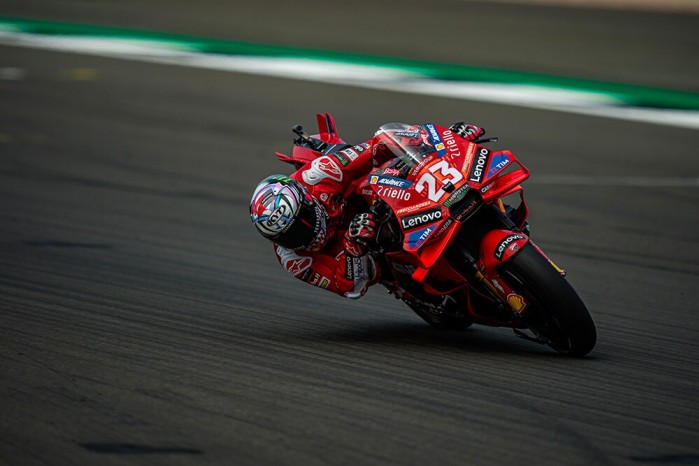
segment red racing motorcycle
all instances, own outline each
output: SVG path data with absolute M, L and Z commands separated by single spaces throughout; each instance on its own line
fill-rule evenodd
M 585 356 L 596 344 L 596 328 L 586 306 L 565 278 L 565 273 L 529 238 L 528 211 L 521 185 L 529 176 L 529 171 L 509 150 L 493 151 L 482 144 L 498 140 L 494 138 L 469 142 L 437 124 L 410 125 L 399 123 L 382 125 L 375 136 L 374 157 L 382 162 L 365 178 L 355 181 L 345 193 L 348 202 L 363 202 L 373 213 L 378 229 L 369 251 L 381 269 L 382 283 L 395 297 L 401 299 L 420 317 L 433 326 L 454 330 L 464 329 L 473 324 L 511 327 L 517 336 L 547 345 L 558 352 L 574 356 Z M 299 125 L 291 129 L 297 134 L 292 157 L 277 153 L 277 157 L 298 167 L 322 155 L 333 153 L 351 160 L 357 153 L 338 136 L 332 116 L 318 113 L 319 135 L 308 136 Z M 505 203 L 514 197 L 516 206 Z

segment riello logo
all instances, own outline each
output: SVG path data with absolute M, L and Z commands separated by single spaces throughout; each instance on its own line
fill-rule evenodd
M 442 219 L 442 211 L 439 209 L 430 209 L 422 212 L 401 218 L 401 223 L 404 230 L 412 229 Z

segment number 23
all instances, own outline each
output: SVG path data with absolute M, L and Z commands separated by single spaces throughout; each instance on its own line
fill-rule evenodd
M 419 179 L 416 184 L 415 188 L 418 193 L 422 193 L 427 188 L 427 198 L 431 201 L 438 202 L 445 193 L 445 192 L 441 187 L 437 190 L 437 178 L 432 174 L 439 171 L 443 179 L 443 182 L 451 182 L 453 185 L 463 179 L 463 174 L 458 170 L 449 165 L 447 161 L 442 160 L 429 167 L 429 172 L 425 172 Z

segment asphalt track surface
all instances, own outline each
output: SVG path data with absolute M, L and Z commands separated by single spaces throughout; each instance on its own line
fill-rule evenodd
M 699 189 L 670 184 L 699 174 L 697 131 L 493 105 L 1 46 L 0 66 L 24 69 L 22 80 L 0 80 L 0 464 L 275 464 L 294 465 L 339 464 L 607 465 L 699 464 L 699 324 L 697 320 Z M 298 282 L 281 269 L 249 223 L 247 209 L 250 192 L 262 176 L 287 170 L 272 154 L 290 149 L 292 123 L 311 128 L 317 111 L 333 113 L 345 140 L 361 142 L 386 120 L 450 122 L 466 118 L 484 125 L 533 170 L 527 186 L 533 236 L 569 273 L 569 279 L 586 302 L 598 326 L 598 345 L 586 359 L 569 359 L 515 337 L 506 329 L 475 327 L 461 333 L 445 333 L 430 328 L 377 287 L 360 301 L 349 301 Z M 626 40 L 626 33 L 595 63 L 583 37 L 578 37 L 581 70 L 607 80 L 630 72 L 604 67 L 612 53 L 624 58 L 645 50 L 648 73 L 629 73 L 657 85 L 697 85 L 696 58 L 686 53 L 670 75 L 657 72 L 651 62 L 664 59 L 651 45 Z M 79 11 L 98 22 L 111 8 L 113 21 L 128 24 L 122 2 L 38 2 L 34 16 L 65 19 Z M 135 25 L 176 16 L 175 31 L 204 34 L 200 9 L 188 11 L 181 1 L 176 8 L 129 17 Z M 669 41 L 692 34 L 683 26 L 697 17 L 631 14 L 623 27 L 632 35 L 653 21 L 676 24 L 651 40 Z M 521 23 L 552 15 L 579 25 L 606 12 L 521 8 Z M 222 17 L 209 10 L 210 29 L 224 28 Z M 508 9 L 473 4 L 491 17 Z M 20 3 L 9 1 L 0 13 L 17 15 Z M 255 40 L 285 40 L 263 28 Z M 340 48 L 347 37 L 340 34 L 325 45 Z M 582 184 L 565 184 L 563 176 L 579 176 Z M 536 59 L 556 65 L 552 52 Z M 253 37 L 253 25 L 236 32 Z M 658 179 L 657 187 L 637 180 Z

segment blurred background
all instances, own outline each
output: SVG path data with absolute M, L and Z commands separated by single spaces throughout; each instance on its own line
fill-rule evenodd
M 442 97 L 435 97 L 0 44 L 0 395 L 0 464 L 512 464 L 696 464 L 699 460 L 698 332 L 696 308 L 699 159 L 697 129 Z M 525 186 L 534 240 L 565 269 L 598 325 L 599 343 L 588 359 L 570 361 L 501 329 L 479 327 L 460 333 L 443 333 L 429 327 L 377 287 L 360 301 L 349 301 L 296 281 L 283 270 L 248 221 L 248 198 L 260 178 L 288 170 L 272 153 L 290 152 L 293 123 L 314 131 L 315 112 L 333 113 L 341 136 L 350 143 L 366 141 L 383 122 L 471 122 L 484 127 L 533 171 Z M 433 1 L 284 2 L 3 0 L 0 16 L 39 19 L 494 68 L 697 93 L 699 89 L 699 16 L 695 2 L 631 2 L 572 6 L 550 2 Z

